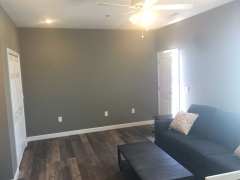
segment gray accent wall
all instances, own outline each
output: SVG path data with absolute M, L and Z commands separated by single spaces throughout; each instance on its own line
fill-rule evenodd
M 0 4 L 0 180 L 6 180 L 13 179 L 17 168 L 16 153 L 13 125 L 13 119 L 11 111 L 11 104 L 9 83 L 8 78 L 7 49 L 7 47 L 19 53 L 18 33 L 18 29 L 10 18 L 4 10 Z
M 158 43 L 158 51 L 161 51 L 175 48 L 179 48 L 180 52 L 181 70 L 181 84 L 189 87 L 189 93 L 183 93 L 181 99 L 183 103 L 181 109 L 187 109 L 192 103 L 199 104 L 203 104 L 216 107 L 222 110 L 233 112 L 240 113 L 240 83 L 239 79 L 240 75 L 240 6 L 240 1 L 238 0 L 216 8 L 175 24 L 159 29 L 157 33 Z
M 157 67 L 156 40 L 155 31 L 145 32 L 145 38 L 141 39 L 141 31 L 107 30 L 88 30 L 66 29 L 47 29 L 19 28 L 23 85 L 25 100 L 25 105 L 27 132 L 27 136 L 33 136 L 67 131 L 135 122 L 140 121 L 151 120 L 153 115 L 157 114 Z M 59 124 L 58 119 L 59 115 L 63 117 L 63 122 Z M 109 117 L 104 117 L 104 111 L 109 111 Z M 136 108 L 136 114 L 131 113 L 132 108 Z

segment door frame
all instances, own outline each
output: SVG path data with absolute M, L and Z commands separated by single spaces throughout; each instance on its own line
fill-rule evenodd
M 160 78 L 159 80 L 160 74 L 159 76 L 160 72 L 160 69 L 159 54 L 162 53 L 172 52 L 177 51 L 178 55 L 177 57 L 178 59 L 177 58 L 178 64 L 178 106 L 180 110 L 180 61 L 179 52 L 179 48 L 174 48 L 176 49 L 171 49 L 162 51 L 158 51 L 157 54 L 157 74 L 158 78 L 157 76 L 158 84 L 157 82 L 158 86 L 158 114 L 160 114 L 160 102 L 159 104 L 160 100 L 160 82 L 159 84 L 160 80 L 159 82 Z
M 8 78 L 10 90 L 11 106 L 11 114 L 13 114 L 13 109 L 12 102 L 13 102 L 12 95 L 12 91 L 11 93 L 12 89 L 11 80 L 10 76 L 11 78 L 10 68 L 9 59 L 9 55 L 10 55 L 14 56 L 18 58 L 20 71 L 21 73 L 21 64 L 20 57 L 19 53 L 16 52 L 8 48 L 7 49 L 7 56 L 8 72 L 9 78 Z M 24 143 L 25 147 L 23 148 L 25 148 L 27 146 L 27 142 L 26 127 L 25 117 L 24 100 L 23 90 L 22 81 L 22 76 L 20 72 L 21 87 L 22 89 L 23 105 L 23 113 L 24 119 L 23 117 L 24 136 L 25 136 L 24 139 Z M 15 130 L 16 126 L 15 128 L 15 123 L 16 122 L 13 122 L 14 133 L 14 136 L 15 146 L 17 146 L 16 139 L 15 139 L 16 137 Z M 19 160 L 20 161 L 19 163 L 17 159 L 17 164 L 18 162 L 17 166 L 19 166 L 21 162 L 21 161 L 24 151 L 24 149 L 23 150 L 23 151 Z M 16 154 L 16 156 L 18 159 L 17 155 L 17 151 L 15 152 Z M 14 116 L 13 119 L 13 120 L 14 121 Z

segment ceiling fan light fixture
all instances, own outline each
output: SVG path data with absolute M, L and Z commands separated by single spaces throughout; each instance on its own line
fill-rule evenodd
M 114 4 L 108 3 L 100 3 L 97 5 L 108 6 L 113 6 L 118 7 L 134 9 L 131 11 L 125 12 L 111 17 L 121 16 L 127 14 L 135 13 L 129 19 L 130 22 L 135 25 L 138 24 L 143 26 L 144 27 L 148 27 L 157 17 L 155 13 L 154 14 L 155 11 L 168 10 L 176 10 L 191 9 L 193 6 L 193 4 L 164 4 L 160 5 L 156 4 L 156 3 L 161 0 L 131 0 L 131 5 Z M 176 13 L 172 16 L 171 17 L 176 16 Z M 105 16 L 108 17 L 108 15 Z
M 139 19 L 141 14 L 140 15 L 140 11 L 139 13 L 133 14 L 129 19 L 130 22 L 135 25 L 135 23 L 136 25 Z
M 140 22 L 141 20 L 141 25 L 144 26 L 149 26 L 156 18 L 155 14 L 152 12 L 148 10 L 145 10 L 142 14 L 141 18 Z

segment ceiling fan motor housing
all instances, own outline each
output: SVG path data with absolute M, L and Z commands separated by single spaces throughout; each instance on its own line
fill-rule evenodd
M 131 2 L 131 6 L 141 6 L 142 7 L 144 3 L 144 1 L 142 0 L 132 0 Z

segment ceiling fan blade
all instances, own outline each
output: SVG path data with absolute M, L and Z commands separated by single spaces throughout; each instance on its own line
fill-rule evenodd
M 119 7 L 129 8 L 136 9 L 136 7 L 127 5 L 116 4 L 104 3 L 100 3 L 96 5 L 110 6 L 114 6 Z
M 128 14 L 134 13 L 136 11 L 128 11 L 130 12 L 120 13 L 122 14 L 113 15 L 105 16 L 108 17 L 115 17 L 123 15 Z
M 168 5 L 155 5 L 150 8 L 152 10 L 176 10 L 187 9 L 191 9 L 193 6 L 193 4 L 170 4 Z
M 129 19 L 129 21 L 133 24 L 137 24 L 138 20 L 140 19 L 141 13 L 142 12 L 140 12 L 133 14 Z
M 160 0 L 146 0 L 144 3 L 144 8 L 149 8 L 159 1 Z

